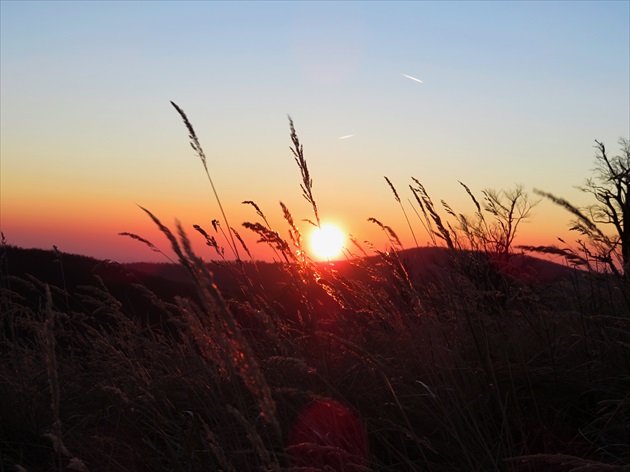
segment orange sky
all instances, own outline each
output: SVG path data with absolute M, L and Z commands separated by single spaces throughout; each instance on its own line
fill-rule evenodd
M 121 232 L 130 232 L 148 239 L 165 252 L 172 256 L 167 240 L 143 211 L 125 197 L 111 198 L 107 195 L 89 195 L 84 199 L 77 199 L 69 192 L 50 192 L 44 187 L 19 194 L 12 200 L 3 200 L 3 229 L 10 245 L 19 242 L 20 246 L 51 248 L 53 243 L 63 251 L 90 255 L 99 258 L 126 261 L 166 261 L 165 257 L 153 252 L 142 244 L 127 237 L 117 236 Z M 364 208 L 326 198 L 319 201 L 321 221 L 336 224 L 347 233 L 351 233 L 362 243 L 367 240 L 384 250 L 388 244 L 387 238 L 380 228 L 366 219 L 372 216 L 394 229 L 406 248 L 415 246 L 411 233 L 398 204 L 383 179 L 380 205 Z M 214 236 L 211 222 L 213 218 L 221 219 L 218 207 L 209 194 L 193 205 L 178 205 L 163 197 L 154 198 L 146 207 L 175 232 L 175 219 L 181 221 L 200 255 L 210 260 L 217 257 L 214 250 L 205 246 L 203 238 L 191 226 L 197 223 Z M 532 211 L 532 217 L 521 225 L 516 243 L 534 245 L 555 243 L 555 236 L 567 237 L 569 215 L 549 202 L 543 200 Z M 261 221 L 251 206 L 227 201 L 228 218 L 246 242 L 256 259 L 271 260 L 273 252 L 265 245 L 256 243 L 257 236 L 241 225 L 245 221 Z M 301 219 L 314 219 L 309 205 L 298 198 L 296 204 L 289 206 L 306 242 L 312 227 Z M 267 208 L 261 205 L 274 229 L 280 232 L 285 239 L 289 241 L 288 226 L 283 219 L 279 204 L 275 203 Z M 407 206 L 407 212 L 420 246 L 428 244 L 429 239 L 413 210 Z M 475 209 L 464 194 L 459 207 L 449 202 L 458 212 L 472 214 Z M 216 238 L 230 256 L 229 248 L 220 234 Z M 296 195 L 299 191 L 299 175 L 296 167 Z M 440 195 L 433 195 L 435 201 L 439 206 Z M 355 253 L 353 245 L 348 242 L 347 246 Z M 400 195 L 406 195 L 401 188 Z

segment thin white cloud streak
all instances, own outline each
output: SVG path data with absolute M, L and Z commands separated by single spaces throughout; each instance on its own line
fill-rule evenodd
M 401 75 L 403 76 L 414 81 L 421 83 L 423 83 L 423 81 L 417 78 L 404 74 Z
M 354 137 L 354 135 L 352 134 L 348 135 L 347 135 L 337 138 L 340 140 L 348 139 L 349 138 Z

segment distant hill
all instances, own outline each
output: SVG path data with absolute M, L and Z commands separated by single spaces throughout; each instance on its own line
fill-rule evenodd
M 487 261 L 502 273 L 519 281 L 538 284 L 544 284 L 554 282 L 567 277 L 576 272 L 573 268 L 547 260 L 534 257 L 524 254 L 512 254 L 508 261 L 494 260 Z M 442 275 L 449 265 L 451 254 L 446 248 L 428 247 L 424 248 L 415 248 L 401 251 L 401 258 L 407 262 L 412 272 L 412 276 L 424 279 Z M 474 255 L 470 251 L 467 255 Z M 479 254 L 479 258 L 485 257 Z
M 16 291 L 22 296 L 21 303 L 35 310 L 41 309 L 45 301 L 43 285 L 50 285 L 57 310 L 84 312 L 86 307 L 80 295 L 90 295 L 88 287 L 99 287 L 104 285 L 109 293 L 122 304 L 123 312 L 144 322 L 154 323 L 163 321 L 163 315 L 148 298 L 145 290 L 138 288 L 139 284 L 158 295 L 161 300 L 172 302 L 175 296 L 195 297 L 195 291 L 190 283 L 173 281 L 157 276 L 135 272 L 123 264 L 99 260 L 84 256 L 39 249 L 25 249 L 12 246 L 4 246 L 0 251 L 0 287 L 14 293 Z M 26 280 L 29 284 L 21 283 L 18 279 Z M 71 296 L 63 296 L 64 292 Z
M 143 318 L 154 310 L 143 291 L 132 288 L 138 284 L 151 290 L 163 300 L 172 302 L 177 295 L 196 299 L 196 292 L 185 269 L 178 264 L 166 263 L 120 263 L 99 260 L 89 257 L 39 249 L 26 249 L 13 246 L 5 246 L 0 253 L 2 276 L 33 277 L 43 282 L 74 293 L 82 286 L 99 284 L 99 277 L 112 295 L 122 303 L 128 313 L 134 313 Z M 412 282 L 422 284 L 446 279 L 452 266 L 452 253 L 442 248 L 428 247 L 400 250 L 397 254 L 403 263 Z M 237 267 L 247 275 L 253 285 L 265 291 L 267 299 L 275 301 L 290 312 L 299 302 L 296 294 L 292 292 L 286 271 L 279 264 L 262 262 L 255 264 L 249 262 Z M 515 255 L 500 267 L 502 272 L 515 279 L 535 285 L 545 285 L 565 279 L 576 272 L 565 266 L 525 255 Z M 242 290 L 247 290 L 242 283 L 242 276 L 236 276 L 237 263 L 223 264 L 211 262 L 207 263 L 214 277 L 214 282 L 226 298 L 236 300 L 242 299 Z M 367 277 L 349 261 L 339 261 L 332 263 L 319 263 L 322 267 L 327 266 L 347 279 L 359 279 Z M 385 275 L 389 274 L 379 255 L 373 255 L 362 261 Z M 316 291 L 312 296 L 323 299 L 321 291 Z M 12 282 L 8 279 L 1 284 L 5 287 Z
M 13 275 L 20 276 L 27 273 L 52 284 L 61 286 L 64 282 L 70 287 L 88 283 L 95 275 L 114 283 L 144 283 L 161 285 L 158 280 L 169 281 L 171 289 L 164 287 L 166 295 L 178 293 L 179 285 L 188 285 L 190 281 L 186 270 L 178 264 L 168 263 L 119 263 L 108 260 L 99 260 L 91 257 L 66 253 L 57 253 L 52 250 L 22 248 L 8 245 L 5 250 L 4 270 Z M 574 269 L 554 262 L 522 254 L 515 254 L 510 257 L 509 264 L 503 266 L 506 274 L 517 279 L 529 282 L 548 283 L 564 278 L 574 273 Z M 447 249 L 438 247 L 422 247 L 402 250 L 398 252 L 400 259 L 405 263 L 414 279 L 420 280 L 443 275 L 449 266 L 451 254 Z M 215 282 L 220 289 L 231 291 L 236 287 L 231 269 L 227 265 L 209 262 L 208 265 L 215 277 Z M 274 263 L 256 262 L 257 269 L 267 281 L 275 279 L 279 282 L 281 269 Z M 351 263 L 346 260 L 330 262 L 319 262 L 320 266 L 331 266 L 344 273 L 350 270 Z M 244 261 L 245 270 L 254 274 L 253 263 Z M 368 262 L 373 263 L 380 259 L 378 255 L 368 256 Z

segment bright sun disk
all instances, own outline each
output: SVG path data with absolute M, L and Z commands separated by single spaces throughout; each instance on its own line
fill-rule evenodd
M 344 247 L 345 237 L 342 231 L 336 226 L 328 224 L 314 229 L 311 235 L 311 247 L 316 256 L 321 259 L 330 259 L 339 255 Z

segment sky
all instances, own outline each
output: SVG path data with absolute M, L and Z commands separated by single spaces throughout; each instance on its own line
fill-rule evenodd
M 484 188 L 511 189 L 521 184 L 535 201 L 534 187 L 562 196 L 581 206 L 590 200 L 576 189 L 594 168 L 594 139 L 602 141 L 613 154 L 619 151 L 618 138 L 630 136 L 630 1 L 490 2 L 324 2 L 0 1 L 0 227 L 9 245 L 49 248 L 123 262 L 166 260 L 145 246 L 117 233 L 130 232 L 146 238 L 168 253 L 168 243 L 138 206 L 146 207 L 171 228 L 179 219 L 204 259 L 215 256 L 192 227 L 196 223 L 212 233 L 212 219 L 223 220 L 200 160 L 189 146 L 187 131 L 170 101 L 177 103 L 187 114 L 206 153 L 208 168 L 230 224 L 241 234 L 256 258 L 270 261 L 270 253 L 242 223 L 261 220 L 244 200 L 256 201 L 275 230 L 288 239 L 288 230 L 279 202 L 285 203 L 307 238 L 313 213 L 300 191 L 301 174 L 291 154 L 288 115 L 293 118 L 313 180 L 313 190 L 323 222 L 336 224 L 345 232 L 385 250 L 388 238 L 367 218 L 374 217 L 395 230 L 406 248 L 415 245 L 403 214 L 383 176 L 396 185 L 421 246 L 429 241 L 410 205 L 412 176 L 421 181 L 436 203 L 443 199 L 458 212 L 472 214 L 475 208 L 458 181 L 465 182 L 478 197 Z M 520 244 L 553 244 L 558 236 L 566 237 L 570 215 L 544 200 L 537 205 L 515 241 Z

